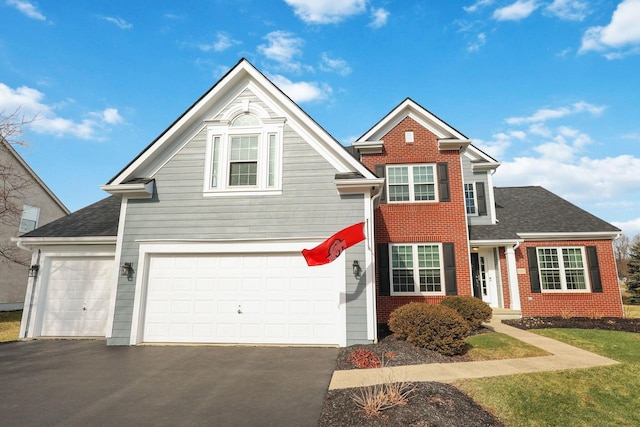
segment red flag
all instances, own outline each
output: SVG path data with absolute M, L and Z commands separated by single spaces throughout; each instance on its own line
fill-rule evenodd
M 364 230 L 364 223 L 362 222 L 348 227 L 341 230 L 329 238 L 319 245 L 312 249 L 303 249 L 302 254 L 306 260 L 308 266 L 312 266 L 323 265 L 331 262 L 338 258 L 343 251 L 365 239 Z

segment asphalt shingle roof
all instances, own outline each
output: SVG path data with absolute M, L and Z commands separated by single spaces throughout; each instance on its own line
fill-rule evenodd
M 20 237 L 84 237 L 107 236 L 117 236 L 121 201 L 121 197 L 117 196 L 111 196 L 104 199 L 36 229 Z
M 498 224 L 492 225 L 473 225 L 469 227 L 470 233 L 470 240 L 509 240 L 518 239 L 517 233 L 552 233 L 591 232 L 619 232 L 618 228 L 591 214 L 562 198 L 539 186 L 528 186 L 526 187 L 498 187 L 494 188 Z

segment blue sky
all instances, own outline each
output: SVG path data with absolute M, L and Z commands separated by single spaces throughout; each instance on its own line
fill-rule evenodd
M 35 118 L 22 135 L 30 146 L 18 149 L 31 166 L 72 211 L 107 196 L 97 187 L 107 182 L 244 56 L 299 104 L 313 118 L 344 145 L 351 143 L 408 96 L 472 139 L 473 143 L 503 163 L 494 176 L 496 186 L 541 185 L 617 226 L 631 237 L 640 231 L 640 0 L 469 0 L 465 1 L 295 0 L 123 1 L 119 0 L 55 1 L 0 0 L 0 111 L 6 114 L 18 110 L 27 120 Z

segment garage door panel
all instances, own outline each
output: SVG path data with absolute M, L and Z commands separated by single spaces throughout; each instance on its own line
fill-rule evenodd
M 85 257 L 71 258 L 50 258 L 48 272 L 46 277 L 40 335 L 45 336 L 105 336 L 108 310 L 112 287 L 115 282 L 115 267 L 113 259 L 98 257 L 93 258 Z
M 308 268 L 302 257 L 298 254 L 151 256 L 143 333 L 143 341 L 150 342 L 272 343 L 287 344 L 338 344 L 339 317 L 338 296 L 338 282 L 344 281 L 343 272 L 335 268 Z M 154 284 L 168 282 L 174 282 L 171 292 L 158 292 Z M 161 265 L 192 266 L 188 277 L 184 268 L 177 270 L 156 267 Z M 158 310 L 158 302 L 162 306 L 176 307 L 169 312 Z M 318 273 L 324 274 L 321 280 L 313 280 Z M 321 288 L 313 289 L 314 284 Z

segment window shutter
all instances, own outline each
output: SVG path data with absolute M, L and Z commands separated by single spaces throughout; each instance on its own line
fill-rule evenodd
M 445 275 L 445 287 L 446 295 L 457 295 L 456 271 L 455 260 L 454 243 L 443 243 L 443 252 Z
M 531 293 L 541 293 L 541 288 L 539 275 L 538 270 L 538 266 L 536 248 L 534 247 L 527 248 L 528 265 L 530 281 L 531 289 Z
M 476 189 L 478 216 L 487 216 L 487 204 L 485 190 L 485 186 L 483 182 L 476 182 Z
M 381 243 L 376 246 L 377 258 L 378 270 L 379 292 L 379 296 L 391 296 L 390 287 L 389 255 L 389 245 L 385 243 Z
M 450 200 L 449 182 L 448 175 L 448 163 L 442 162 L 437 164 L 437 177 L 438 181 L 439 201 L 444 202 L 449 202 Z
M 380 178 L 385 178 L 385 175 L 386 165 L 375 165 L 375 174 Z M 386 180 L 382 190 L 380 198 L 380 203 L 382 204 L 386 203 Z
M 592 292 L 597 293 L 601 293 L 603 292 L 597 252 L 595 245 L 586 247 L 590 279 L 591 283 Z

